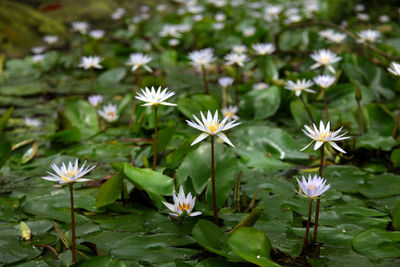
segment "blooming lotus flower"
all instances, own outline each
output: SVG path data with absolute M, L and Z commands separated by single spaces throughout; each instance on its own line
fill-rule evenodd
M 180 187 L 179 193 L 177 196 L 175 190 L 173 193 L 174 204 L 171 204 L 163 201 L 162 203 L 169 209 L 173 212 L 168 214 L 175 217 L 178 217 L 182 215 L 185 210 L 187 214 L 187 215 L 192 217 L 196 216 L 201 215 L 201 212 L 192 212 L 193 209 L 195 204 L 196 197 L 192 198 L 192 196 L 190 192 L 188 194 L 186 198 L 185 195 L 182 185 Z
M 341 60 L 342 58 L 337 56 L 336 53 L 326 49 L 322 49 L 317 51 L 310 55 L 313 60 L 317 62 L 311 66 L 311 69 L 315 69 L 320 67 L 323 66 L 333 73 L 335 73 L 335 69 L 331 65 Z
M 254 35 L 256 31 L 256 28 L 254 27 L 246 27 L 248 28 L 244 28 L 242 32 L 243 36 L 246 37 L 250 37 Z
M 202 122 L 194 115 L 193 116 L 196 122 L 187 120 L 188 125 L 199 130 L 203 132 L 202 134 L 193 141 L 191 145 L 198 143 L 210 135 L 214 136 L 216 135 L 229 145 L 233 147 L 234 146 L 224 133 L 221 132 L 230 129 L 240 124 L 241 123 L 236 123 L 235 124 L 236 120 L 234 120 L 227 122 L 230 116 L 226 116 L 220 123 L 218 117 L 218 111 L 216 111 L 214 117 L 212 115 L 210 111 L 207 112 L 207 119 L 200 111 Z
M 166 100 L 176 94 L 175 93 L 175 92 L 170 91 L 169 93 L 167 90 L 169 88 L 165 88 L 162 92 L 161 89 L 161 85 L 156 92 L 155 87 L 151 87 L 151 91 L 150 89 L 146 87 L 145 90 L 141 89 L 142 93 L 140 95 L 139 91 L 135 97 L 135 98 L 142 101 L 147 102 L 141 106 L 152 106 L 150 105 L 158 106 L 159 104 L 163 105 L 172 106 L 176 106 L 178 105 L 172 103 L 166 102 L 164 101 Z
M 135 71 L 141 67 L 142 67 L 148 71 L 148 72 L 152 72 L 152 69 L 147 65 L 152 59 L 152 58 L 148 56 L 141 53 L 133 53 L 135 54 L 131 54 L 129 59 L 127 63 L 126 64 L 130 66 L 132 66 L 132 71 Z
M 86 34 L 89 27 L 89 24 L 86 22 L 73 22 L 71 23 L 72 27 L 72 30 L 78 32 L 82 34 Z
M 391 62 L 390 67 L 386 69 L 389 71 L 389 72 L 396 76 L 400 76 L 400 64 L 399 64 L 395 62 Z
M 226 65 L 231 65 L 235 64 L 241 67 L 243 67 L 245 62 L 248 60 L 247 55 L 245 54 L 239 54 L 232 52 L 225 56 L 225 60 L 227 61 Z
M 239 110 L 237 106 L 231 106 L 230 104 L 230 106 L 223 108 L 222 107 L 221 113 L 222 113 L 224 117 L 229 117 L 228 121 L 229 120 L 233 119 L 237 120 L 240 118 L 235 114 L 237 114 Z
M 189 53 L 189 58 L 191 61 L 191 65 L 199 69 L 204 68 L 202 67 L 207 67 L 209 66 L 211 62 L 215 61 L 215 59 L 213 56 L 213 49 L 209 48 L 208 48 L 196 51 L 194 51 Z
M 103 110 L 98 110 L 99 115 L 109 122 L 112 122 L 118 119 L 119 115 L 118 117 L 117 110 L 117 106 L 115 105 L 110 104 L 108 105 L 103 107 Z
M 49 176 L 42 177 L 43 179 L 51 181 L 57 181 L 61 184 L 79 182 L 83 182 L 88 181 L 91 179 L 81 178 L 85 175 L 94 169 L 97 166 L 87 166 L 85 169 L 86 160 L 83 164 L 79 169 L 78 163 L 78 159 L 77 158 L 74 165 L 72 162 L 68 162 L 68 167 L 67 167 L 64 162 L 59 168 L 54 162 L 51 166 L 52 168 L 56 173 L 57 174 L 50 173 L 52 172 L 46 172 L 51 175 Z
M 236 45 L 232 47 L 232 52 L 239 54 L 242 54 L 246 53 L 247 49 L 247 47 L 243 45 Z
M 55 44 L 58 40 L 59 39 L 58 36 L 48 35 L 43 38 L 44 42 L 45 42 L 49 45 Z
M 262 82 L 258 83 L 255 83 L 253 86 L 253 90 L 263 90 L 268 88 L 269 86 L 270 85 Z
M 326 30 L 321 31 L 317 34 L 319 34 L 319 36 L 325 39 L 330 39 L 335 33 L 333 29 L 328 29 Z
M 29 117 L 25 117 L 24 120 L 25 125 L 29 127 L 38 127 L 42 125 L 42 122 L 40 120 L 31 118 Z
M 336 77 L 329 75 L 320 75 L 318 76 L 313 78 L 315 84 L 316 84 L 321 87 L 321 88 L 326 89 L 333 85 L 333 84 L 336 80 Z
M 81 67 L 85 69 L 100 69 L 104 68 L 100 65 L 100 63 L 102 60 L 102 58 L 98 56 L 93 56 L 85 57 L 85 56 L 81 58 L 81 61 L 79 65 L 77 66 Z
M 315 124 L 313 124 L 314 130 L 309 127 L 310 126 L 305 125 L 306 131 L 302 128 L 303 133 L 312 139 L 314 140 L 311 142 L 300 151 L 302 151 L 306 149 L 308 147 L 315 141 L 314 150 L 315 150 L 319 149 L 322 145 L 326 143 L 330 144 L 333 148 L 343 153 L 347 153 L 334 142 L 338 141 L 343 140 L 350 138 L 351 137 L 345 137 L 343 136 L 347 134 L 347 132 L 344 133 L 339 135 L 339 134 L 343 127 L 336 131 L 330 131 L 330 122 L 327 123 L 326 127 L 325 127 L 323 122 L 321 120 L 319 129 L 317 128 Z
M 253 44 L 252 47 L 256 54 L 261 56 L 266 55 L 272 54 L 275 50 L 275 46 L 271 43 L 256 43 L 258 44 Z
M 92 30 L 89 32 L 89 36 L 93 38 L 94 39 L 98 40 L 104 37 L 105 31 L 103 30 Z
M 289 90 L 295 91 L 296 96 L 300 96 L 303 90 L 304 91 L 312 93 L 315 93 L 315 91 L 311 89 L 309 89 L 313 84 L 313 82 L 309 80 L 304 79 L 302 80 L 297 80 L 295 84 L 293 81 L 289 81 L 285 82 L 285 88 Z
M 297 181 L 300 187 L 300 189 L 298 193 L 308 198 L 314 199 L 319 197 L 331 187 L 330 184 L 326 185 L 326 181 L 324 178 L 316 176 L 315 174 L 312 178 L 310 174 L 307 181 L 303 175 L 302 177 L 302 181 L 300 181 L 296 178 Z
M 360 39 L 356 42 L 363 43 L 371 43 L 375 42 L 379 39 L 380 35 L 380 32 L 375 30 L 367 29 L 369 30 L 364 30 L 359 32 L 358 35 Z
M 234 81 L 234 79 L 230 77 L 222 77 L 218 79 L 218 82 L 221 87 L 226 88 L 232 85 Z
M 97 107 L 101 102 L 102 104 L 103 99 L 104 98 L 100 95 L 92 95 L 88 97 L 88 100 L 92 106 Z

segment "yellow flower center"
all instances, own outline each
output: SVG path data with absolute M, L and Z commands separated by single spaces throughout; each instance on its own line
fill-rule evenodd
M 320 138 L 316 135 L 314 133 L 313 137 L 314 136 L 316 140 L 324 142 L 326 142 L 325 139 L 325 138 L 329 137 L 332 133 L 333 132 L 329 132 L 329 133 L 325 135 L 326 134 L 320 133 L 321 138 Z
M 107 115 L 108 117 L 113 118 L 115 117 L 115 113 L 113 112 L 108 112 Z
M 321 57 L 321 63 L 323 64 L 327 64 L 329 62 L 329 58 L 327 57 Z
M 314 190 L 315 186 L 314 185 L 310 185 L 309 187 L 308 185 L 308 189 L 311 191 Z
M 233 116 L 233 113 L 230 111 L 226 112 L 225 115 L 224 113 L 225 117 L 229 117 L 229 118 Z
M 219 128 L 219 124 L 214 124 L 216 125 L 209 125 L 208 127 L 211 133 L 215 133 Z
M 66 174 L 65 174 L 61 177 L 64 181 L 69 182 L 71 179 L 71 177 L 77 174 L 77 170 L 71 169 L 73 170 L 68 170 Z
M 186 210 L 188 212 L 190 207 L 189 204 L 181 203 L 178 205 L 178 208 L 182 211 Z

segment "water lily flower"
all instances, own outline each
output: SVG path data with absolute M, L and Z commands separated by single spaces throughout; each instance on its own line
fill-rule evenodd
M 232 52 L 239 54 L 242 54 L 246 53 L 247 49 L 247 47 L 243 45 L 236 45 L 232 47 Z
M 331 65 L 341 60 L 342 58 L 337 56 L 336 53 L 326 49 L 323 49 L 316 51 L 310 55 L 313 60 L 317 62 L 310 67 L 311 69 L 315 69 L 320 67 L 323 66 L 333 73 L 337 72 L 336 71 Z
M 45 42 L 49 45 L 55 44 L 58 40 L 59 39 L 58 36 L 50 35 L 48 35 L 43 38 L 44 42 Z
M 117 106 L 110 103 L 109 105 L 103 107 L 103 110 L 98 110 L 98 114 L 106 120 L 106 121 L 111 122 L 116 121 L 118 118 L 119 117 L 117 113 Z
M 126 12 L 125 8 L 118 8 L 111 14 L 111 18 L 114 20 L 118 20 L 121 19 Z
M 72 27 L 72 30 L 78 32 L 82 34 L 86 34 L 89 27 L 89 24 L 87 22 L 79 21 L 77 22 L 73 22 L 71 23 Z
M 248 28 L 244 28 L 242 32 L 243 36 L 245 37 L 249 37 L 253 36 L 256 32 L 256 28 L 254 27 L 246 27 Z
M 213 29 L 218 31 L 224 29 L 225 25 L 223 22 L 217 22 L 212 24 Z
M 175 217 L 177 217 L 181 216 L 185 211 L 188 216 L 192 217 L 197 216 L 202 214 L 202 213 L 198 211 L 196 212 L 192 212 L 193 209 L 195 204 L 196 198 L 195 196 L 194 199 L 189 191 L 186 198 L 185 194 L 182 186 L 181 184 L 180 189 L 178 194 L 177 196 L 175 190 L 173 193 L 174 204 L 171 204 L 167 202 L 162 202 L 166 207 L 172 211 L 173 212 L 168 214 Z
M 364 13 L 358 13 L 357 15 L 357 19 L 359 19 L 361 21 L 367 21 L 371 18 L 370 17 L 368 14 Z
M 347 35 L 346 34 L 338 33 L 333 33 L 332 35 L 328 37 L 329 40 L 335 43 L 340 43 L 345 39 Z
M 101 102 L 102 104 L 103 99 L 104 98 L 100 95 L 92 95 L 88 97 L 88 100 L 92 106 L 97 107 Z
M 98 40 L 104 37 L 105 31 L 103 30 L 97 29 L 99 30 L 92 30 L 89 32 L 89 36 L 93 38 L 94 39 Z
M 330 144 L 333 148 L 343 153 L 347 153 L 334 142 L 344 140 L 349 138 L 351 137 L 346 137 L 347 132 L 343 133 L 339 135 L 339 134 L 343 127 L 336 131 L 330 131 L 330 122 L 327 123 L 326 128 L 321 120 L 320 123 L 319 130 L 314 123 L 313 125 L 314 129 L 314 130 L 310 128 L 310 127 L 306 125 L 304 126 L 307 131 L 306 132 L 303 128 L 302 130 L 309 138 L 314 139 L 308 145 L 304 147 L 301 151 L 305 150 L 308 147 L 314 142 L 315 142 L 314 149 L 315 150 L 319 149 L 322 145 L 326 143 Z
M 52 172 L 46 172 L 51 176 L 46 176 L 41 178 L 51 181 L 56 181 L 60 183 L 61 184 L 79 182 L 83 182 L 88 181 L 91 179 L 81 178 L 91 171 L 96 167 L 95 165 L 91 166 L 87 166 L 85 169 L 86 160 L 80 168 L 78 165 L 78 159 L 76 159 L 74 164 L 70 161 L 67 166 L 64 162 L 59 168 L 54 162 L 51 166 L 53 170 L 54 170 L 56 174 L 50 173 Z
M 100 69 L 104 68 L 100 65 L 100 63 L 102 60 L 102 58 L 98 56 L 93 56 L 85 57 L 85 56 L 81 58 L 81 61 L 79 65 L 77 66 L 81 67 L 85 69 Z
M 400 64 L 395 62 L 391 62 L 390 67 L 386 69 L 389 71 L 389 72 L 396 76 L 400 76 Z
M 168 88 L 166 88 L 162 91 L 161 92 L 162 87 L 160 86 L 156 92 L 155 87 L 151 87 L 151 91 L 147 86 L 144 91 L 142 88 L 142 93 L 141 95 L 138 91 L 136 98 L 141 101 L 148 102 L 142 105 L 143 106 L 149 106 L 153 105 L 155 106 L 159 105 L 176 106 L 178 105 L 172 103 L 166 102 L 164 101 L 176 94 L 172 91 L 167 92 Z
M 37 46 L 39 47 L 33 47 L 31 50 L 33 54 L 42 54 L 44 52 L 45 48 L 41 46 Z
M 240 118 L 235 114 L 237 114 L 239 110 L 237 106 L 234 106 L 230 105 L 230 106 L 223 108 L 222 107 L 221 113 L 222 113 L 224 117 L 229 117 L 228 121 L 229 120 L 233 120 L 231 119 L 237 120 Z
M 40 120 L 28 117 L 25 117 L 24 120 L 25 125 L 29 127 L 38 127 L 42 125 L 42 122 Z
M 196 51 L 194 51 L 189 53 L 189 58 L 191 61 L 191 65 L 199 69 L 204 68 L 209 66 L 211 62 L 215 61 L 215 59 L 213 55 L 213 49 L 209 48 L 208 48 Z
M 295 92 L 295 95 L 299 97 L 303 91 L 309 92 L 311 93 L 315 93 L 315 91 L 311 89 L 309 89 L 313 84 L 313 82 L 309 80 L 304 79 L 300 80 L 300 79 L 295 82 L 291 81 L 289 81 L 285 82 L 285 88 L 289 90 L 291 90 Z
M 44 54 L 36 54 L 31 57 L 31 58 L 34 63 L 36 63 L 40 62 L 44 60 L 45 56 Z
M 225 60 L 227 61 L 226 65 L 231 65 L 235 64 L 241 67 L 243 67 L 245 62 L 249 59 L 248 58 L 246 54 L 240 54 L 232 52 L 225 56 Z
M 142 67 L 151 73 L 152 71 L 152 69 L 147 65 L 152 59 L 152 58 L 148 56 L 141 53 L 134 53 L 129 55 L 131 56 L 130 57 L 126 65 L 132 66 L 132 71 L 135 71 L 141 67 Z
M 303 175 L 302 177 L 302 181 L 300 181 L 296 178 L 297 181 L 300 187 L 300 189 L 298 193 L 308 198 L 312 199 L 317 198 L 323 194 L 325 192 L 331 187 L 330 184 L 326 185 L 327 181 L 323 178 L 316 175 L 315 174 L 313 178 L 310 174 L 307 181 Z
M 232 85 L 234 81 L 234 79 L 230 77 L 222 77 L 218 79 L 218 82 L 221 87 L 226 88 Z
M 255 51 L 257 55 L 263 56 L 268 54 L 268 55 L 273 53 L 275 50 L 275 46 L 271 43 L 257 43 L 252 45 L 253 50 Z
M 336 32 L 332 29 L 328 29 L 326 30 L 321 31 L 317 34 L 321 37 L 325 39 L 330 39 L 335 33 Z
M 171 46 L 177 46 L 178 45 L 180 41 L 178 39 L 174 38 L 169 40 L 168 39 L 168 44 Z
M 321 87 L 321 88 L 326 89 L 333 85 L 333 84 L 336 80 L 336 77 L 335 77 L 331 75 L 320 75 L 318 76 L 313 78 L 315 84 L 316 84 Z
M 358 35 L 360 39 L 358 40 L 357 41 L 357 42 L 362 43 L 372 43 L 378 41 L 378 40 L 380 36 L 380 32 L 375 30 L 369 29 L 368 30 L 364 30 L 359 32 Z
M 263 90 L 268 88 L 269 86 L 270 85 L 262 82 L 258 83 L 255 83 L 253 86 L 253 90 Z
M 207 119 L 201 111 L 200 113 L 202 121 L 200 121 L 194 114 L 193 116 L 196 122 L 187 120 L 188 125 L 199 130 L 204 132 L 192 142 L 192 146 L 198 143 L 203 140 L 210 135 L 213 136 L 217 136 L 229 145 L 233 147 L 234 146 L 224 133 L 221 132 L 230 129 L 242 123 L 236 123 L 235 124 L 236 120 L 234 120 L 227 122 L 230 116 L 226 116 L 221 122 L 218 119 L 218 111 L 216 111 L 214 117 L 212 116 L 211 111 L 208 110 L 207 115 Z

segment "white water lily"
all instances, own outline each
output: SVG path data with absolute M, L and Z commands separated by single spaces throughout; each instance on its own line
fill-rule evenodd
M 227 122 L 230 116 L 226 116 L 221 122 L 218 119 L 218 109 L 215 113 L 214 117 L 212 116 L 211 111 L 208 110 L 206 118 L 201 111 L 200 113 L 201 117 L 201 122 L 194 114 L 193 116 L 196 122 L 187 120 L 188 125 L 199 130 L 204 132 L 194 140 L 191 145 L 198 143 L 203 140 L 210 135 L 213 136 L 217 136 L 229 145 L 233 147 L 234 146 L 224 133 L 221 132 L 230 129 L 242 123 L 236 123 L 235 124 L 236 120 L 234 120 Z
M 389 71 L 389 72 L 396 76 L 400 76 L 400 64 L 395 62 L 391 62 L 390 67 L 386 69 Z
M 241 67 L 243 67 L 245 62 L 248 60 L 247 55 L 245 54 L 240 54 L 232 52 L 225 56 L 225 60 L 227 61 L 226 65 L 231 65 L 235 64 Z
M 100 69 L 104 68 L 100 65 L 100 63 L 102 60 L 102 58 L 98 56 L 93 56 L 85 57 L 85 56 L 81 58 L 81 61 L 79 65 L 78 66 L 83 68 L 86 69 Z
M 231 105 L 224 108 L 222 108 L 221 112 L 224 117 L 229 117 L 228 121 L 233 119 L 237 120 L 240 118 L 235 114 L 237 114 L 239 110 L 237 106 L 233 106 Z
M 226 88 L 232 85 L 234 81 L 234 79 L 230 77 L 222 77 L 218 79 L 218 82 L 221 87 Z
M 92 95 L 88 97 L 88 100 L 92 106 L 97 107 L 101 102 L 102 104 L 103 99 L 104 98 L 100 95 Z
M 320 75 L 318 76 L 313 78 L 315 84 L 316 84 L 321 87 L 321 88 L 326 89 L 332 86 L 335 81 L 336 81 L 336 77 L 331 75 Z
M 167 92 L 168 88 L 166 88 L 162 91 L 161 92 L 162 87 L 160 85 L 157 91 L 156 91 L 154 87 L 150 87 L 152 88 L 150 89 L 146 87 L 145 90 L 141 89 L 142 93 L 137 92 L 137 96 L 135 96 L 135 98 L 142 101 L 148 103 L 146 103 L 141 106 L 148 106 L 155 105 L 153 106 L 163 105 L 172 106 L 176 106 L 178 105 L 172 103 L 166 102 L 164 101 L 176 94 L 172 91 Z
M 316 51 L 310 55 L 311 57 L 316 63 L 314 64 L 309 68 L 314 69 L 321 67 L 322 66 L 323 66 L 333 73 L 335 73 L 336 72 L 332 65 L 333 64 L 341 60 L 342 58 L 338 56 L 337 55 L 337 54 L 329 50 L 325 49 L 321 49 L 321 50 Z
M 148 72 L 152 72 L 152 69 L 147 65 L 152 59 L 152 58 L 148 56 L 141 53 L 134 53 L 129 55 L 131 56 L 126 64 L 127 65 L 132 66 L 132 71 L 135 71 L 141 67 L 142 67 L 148 71 Z
M 247 49 L 248 48 L 244 45 L 236 45 L 232 47 L 232 52 L 239 54 L 242 54 L 246 53 Z
M 40 120 L 28 117 L 25 117 L 24 120 L 25 125 L 29 127 L 38 127 L 42 125 L 42 122 Z
M 59 168 L 54 162 L 51 166 L 53 170 L 54 170 L 56 174 L 50 173 L 52 172 L 46 172 L 51 176 L 46 176 L 41 178 L 51 181 L 56 181 L 60 183 L 61 184 L 79 182 L 83 182 L 88 181 L 91 179 L 81 178 L 85 175 L 91 171 L 96 167 L 95 165 L 91 166 L 87 166 L 85 169 L 86 160 L 80 168 L 78 165 L 78 160 L 77 158 L 74 165 L 71 161 L 70 161 L 67 166 L 64 162 Z
M 260 83 L 255 83 L 253 86 L 253 90 L 263 90 L 268 88 L 269 86 L 269 84 L 262 82 L 258 82 Z
M 333 33 L 332 35 L 328 37 L 329 40 L 335 43 L 340 43 L 345 39 L 347 35 L 346 34 L 338 33 Z
M 329 29 L 325 30 L 318 32 L 318 35 L 323 38 L 326 39 L 330 39 L 335 33 L 336 32 L 332 29 Z
M 200 212 L 192 212 L 193 209 L 195 204 L 196 198 L 197 197 L 192 197 L 191 193 L 189 192 L 186 198 L 183 188 L 181 184 L 180 189 L 178 194 L 177 196 L 175 191 L 174 189 L 173 196 L 174 204 L 170 204 L 170 203 L 164 201 L 162 202 L 168 209 L 172 211 L 173 212 L 168 214 L 175 217 L 177 217 L 181 216 L 185 211 L 187 215 L 192 217 L 197 216 L 203 214 Z
M 315 174 L 313 178 L 310 174 L 307 181 L 303 175 L 302 177 L 302 181 L 300 181 L 296 178 L 297 181 L 300 187 L 300 189 L 298 193 L 308 198 L 312 199 L 317 198 L 327 191 L 331 187 L 330 184 L 326 185 L 327 180 L 323 178 L 316 175 Z
M 99 30 L 92 30 L 89 32 L 89 36 L 93 38 L 94 39 L 98 40 L 104 37 L 105 31 L 103 30 L 97 29 Z
M 245 37 L 249 37 L 253 36 L 256 32 L 256 28 L 254 27 L 246 27 L 248 28 L 244 28 L 242 32 L 243 36 Z
M 111 14 L 111 18 L 114 20 L 118 20 L 121 19 L 126 12 L 125 8 L 118 8 Z
M 191 61 L 191 65 L 199 69 L 204 68 L 202 67 L 207 67 L 209 66 L 211 62 L 215 61 L 215 59 L 213 53 L 213 49 L 209 48 L 208 48 L 200 50 L 191 52 L 190 52 L 188 56 Z
M 357 42 L 362 43 L 372 43 L 378 41 L 378 40 L 380 36 L 380 32 L 375 30 L 369 29 L 368 30 L 364 30 L 359 32 L 358 35 L 360 39 L 358 40 L 357 41 Z
M 256 54 L 261 56 L 266 55 L 272 54 L 275 50 L 275 46 L 271 43 L 257 43 L 252 45 L 253 50 L 257 53 Z
M 49 45 L 55 44 L 59 39 L 58 36 L 50 35 L 48 35 L 43 38 L 44 42 L 45 42 Z
M 36 63 L 40 62 L 44 60 L 45 56 L 44 54 L 36 54 L 31 57 L 31 58 L 34 63 Z
M 310 127 L 306 125 L 304 126 L 306 130 L 302 129 L 305 135 L 314 140 L 304 147 L 301 151 L 305 150 L 308 147 L 314 142 L 315 142 L 314 149 L 315 150 L 319 149 L 322 145 L 326 143 L 330 145 L 335 149 L 343 153 L 347 153 L 334 142 L 344 140 L 349 138 L 351 137 L 345 137 L 346 133 L 348 132 L 343 133 L 339 135 L 339 134 L 343 127 L 336 131 L 330 131 L 330 122 L 327 123 L 326 127 L 325 127 L 323 122 L 321 120 L 320 123 L 319 130 L 314 123 L 313 126 L 314 130 L 310 128 Z
M 78 32 L 82 34 L 86 34 L 89 27 L 89 24 L 87 22 L 79 21 L 77 22 L 73 22 L 71 23 L 72 27 L 72 30 Z
M 300 79 L 295 82 L 291 81 L 289 81 L 285 82 L 285 88 L 289 90 L 294 91 L 296 96 L 300 96 L 303 91 L 309 92 L 311 93 L 315 93 L 315 91 L 311 89 L 309 89 L 313 84 L 313 82 L 309 80 L 304 79 L 300 80 Z
M 41 46 L 37 46 L 39 47 L 33 47 L 31 50 L 33 54 L 42 54 L 44 52 L 45 48 Z
M 117 106 L 110 103 L 106 106 L 103 107 L 103 110 L 98 110 L 98 114 L 102 117 L 109 122 L 112 122 L 118 119 L 119 115 L 118 117 L 117 110 Z

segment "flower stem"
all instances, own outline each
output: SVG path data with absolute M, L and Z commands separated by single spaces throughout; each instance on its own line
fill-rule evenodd
M 318 198 L 317 201 L 316 205 L 315 218 L 314 229 L 313 244 L 316 244 L 317 240 L 317 236 L 319 217 L 319 212 L 320 202 L 320 198 Z M 320 149 L 320 162 L 319 171 L 319 175 L 322 179 L 322 175 L 324 163 L 324 148 L 325 144 L 323 144 Z
M 134 104 L 132 110 L 130 122 L 129 127 L 131 130 L 134 122 L 137 104 L 136 93 L 139 88 L 140 90 L 141 80 L 140 70 L 139 67 L 136 71 L 136 83 L 137 81 L 136 88 L 134 90 Z
M 392 133 L 392 137 L 395 138 L 396 136 L 397 131 L 400 123 L 400 110 L 397 112 L 399 112 L 397 117 L 396 120 L 394 128 Z
M 223 108 L 227 107 L 228 100 L 227 87 L 222 87 L 222 106 Z
M 71 223 L 72 241 L 72 260 L 74 264 L 76 261 L 76 248 L 75 229 L 75 221 L 74 210 L 74 206 L 73 187 L 73 183 L 69 183 L 70 198 L 70 202 L 71 208 L 70 206 L 71 212 Z
M 263 71 L 265 83 L 266 82 L 268 81 L 268 77 L 266 63 L 267 57 L 266 55 L 261 57 L 262 61 Z
M 237 70 L 237 74 L 235 84 L 235 101 L 237 107 L 239 103 L 238 91 L 238 89 L 240 78 L 240 68 L 238 65 Z
M 311 112 L 304 100 L 302 95 L 299 96 L 299 97 L 304 106 L 305 109 L 309 117 L 313 124 L 314 123 L 315 123 Z
M 328 108 L 328 103 L 326 93 L 326 88 L 324 91 L 324 107 L 326 115 L 326 118 L 329 122 L 330 120 Z
M 94 70 L 93 68 L 89 69 L 91 70 L 90 79 L 90 95 L 93 95 L 94 93 Z
M 153 170 L 156 170 L 157 160 L 157 153 L 158 135 L 158 119 L 157 112 L 158 108 L 156 104 L 155 106 L 155 127 L 154 144 L 154 148 L 153 165 Z
M 214 221 L 217 226 L 218 224 L 218 218 L 216 201 L 216 197 L 215 180 L 215 169 L 214 164 L 215 166 L 214 153 L 214 137 L 215 136 L 211 135 L 211 166 L 212 184 L 212 195 L 213 203 L 214 217 Z
M 206 70 L 203 64 L 201 67 L 201 69 L 203 78 L 204 86 L 204 90 L 206 91 L 204 91 L 206 95 L 209 95 L 209 91 L 208 86 L 207 75 Z
M 309 200 L 309 207 L 308 218 L 306 228 L 303 244 L 303 252 L 306 249 L 308 241 L 309 230 L 311 221 L 312 207 L 313 200 L 311 197 Z

